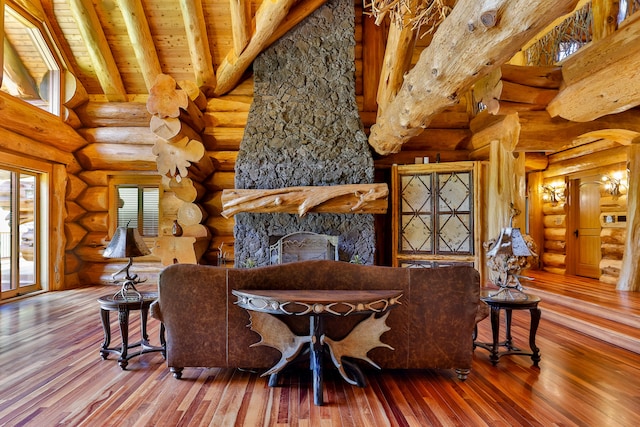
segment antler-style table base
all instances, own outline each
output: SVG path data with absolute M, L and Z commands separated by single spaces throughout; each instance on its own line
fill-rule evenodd
M 304 345 L 308 343 L 310 347 L 310 363 L 313 374 L 314 404 L 323 405 L 322 386 L 324 346 L 328 348 L 333 362 L 344 379 L 352 385 L 365 386 L 364 376 L 356 364 L 343 360 L 344 356 L 365 360 L 373 366 L 379 368 L 367 355 L 368 351 L 377 347 L 393 348 L 380 341 L 380 336 L 390 329 L 385 323 L 389 309 L 398 304 L 403 292 L 398 290 L 232 290 L 233 294 L 238 298 L 237 304 L 250 312 L 251 328 L 261 336 L 261 341 L 253 345 L 265 345 L 278 349 L 282 354 L 281 359 L 262 376 L 270 375 L 269 386 L 277 385 L 278 374 L 286 365 L 297 357 Z M 362 321 L 342 340 L 334 341 L 325 334 L 324 316 L 345 316 L 370 313 L 371 316 Z M 300 316 L 309 316 L 310 328 L 309 335 L 295 335 L 284 322 L 273 315 Z

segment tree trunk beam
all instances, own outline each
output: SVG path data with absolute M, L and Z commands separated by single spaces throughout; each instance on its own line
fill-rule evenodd
M 559 89 L 563 80 L 562 77 L 562 68 L 557 66 L 520 66 L 505 64 L 501 66 L 501 76 L 502 80 L 536 88 L 555 89 Z
M 300 216 L 305 216 L 308 212 L 341 213 L 386 213 L 388 190 L 386 184 L 347 184 L 345 185 L 309 187 L 293 187 L 277 189 L 246 189 L 224 190 L 222 194 L 222 216 L 228 218 L 240 212 L 281 213 L 296 213 Z
M 378 113 L 379 115 L 390 102 L 391 102 L 402 85 L 404 74 L 410 67 L 412 55 L 414 48 L 417 35 L 417 29 L 413 29 L 408 21 L 414 16 L 413 13 L 406 13 L 403 17 L 402 21 L 391 19 L 390 25 L 378 87 L 377 93 Z M 417 0 L 410 0 L 408 6 L 410 10 L 415 10 L 417 4 Z
M 78 25 L 79 31 L 81 36 L 84 41 L 97 77 L 106 96 L 109 101 L 123 102 L 127 100 L 127 94 L 116 62 L 113 55 L 92 1 L 88 0 L 70 0 L 69 4 L 72 14 Z
M 154 47 L 154 41 L 142 4 L 141 0 L 117 0 L 117 4 L 121 11 L 136 59 L 140 67 L 147 91 L 151 88 L 157 75 L 163 73 L 158 55 Z
M 195 203 L 184 203 L 178 208 L 177 219 L 179 224 L 184 227 L 187 227 L 195 225 L 200 224 L 206 219 L 207 215 L 202 207 Z
M 117 127 L 111 126 L 109 127 L 81 128 L 77 132 L 84 137 L 88 143 L 126 144 L 141 145 L 147 145 L 151 146 L 162 139 L 151 131 L 148 127 Z
M 404 143 L 427 127 L 434 115 L 457 102 L 460 95 L 469 89 L 474 82 L 508 60 L 523 45 L 556 17 L 572 10 L 578 0 L 495 0 L 491 9 L 498 11 L 494 27 L 482 28 L 479 22 L 481 15 L 487 11 L 485 3 L 474 0 L 460 0 L 437 30 L 430 45 L 422 53 L 415 67 L 406 74 L 404 82 L 398 94 L 371 129 L 369 144 L 380 154 L 384 155 L 398 152 Z M 469 22 L 475 22 L 474 30 L 470 32 Z M 452 61 L 456 57 L 464 57 L 465 61 Z M 536 10 L 534 14 L 527 11 Z
M 277 29 L 280 36 L 285 33 L 303 19 L 327 1 L 325 0 L 316 0 L 312 2 L 305 2 L 299 7 L 294 9 L 295 14 L 291 14 L 297 19 L 284 20 L 296 0 L 272 0 L 262 2 L 257 10 L 254 18 L 255 24 L 255 29 L 248 43 L 240 55 L 237 55 L 233 47 L 229 52 L 218 67 L 217 76 L 217 85 L 215 91 L 217 96 L 227 93 L 235 87 L 240 80 L 244 72 L 251 64 L 257 55 L 277 39 L 274 35 Z M 284 24 L 279 28 L 280 23 Z
M 208 86 L 212 88 L 216 86 L 216 81 L 211 52 L 204 14 L 201 0 L 179 0 L 184 23 L 184 27 L 190 29 L 186 34 L 189 47 L 191 61 L 193 65 L 195 77 L 195 82 L 198 87 Z

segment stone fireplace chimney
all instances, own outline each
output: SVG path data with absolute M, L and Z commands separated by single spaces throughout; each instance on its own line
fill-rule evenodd
M 271 189 L 298 186 L 324 186 L 373 183 L 374 168 L 371 154 L 359 115 L 355 97 L 355 63 L 354 8 L 351 0 L 330 0 L 264 52 L 253 62 L 254 82 L 254 98 L 236 162 L 235 187 L 239 189 Z M 240 213 L 235 216 L 235 264 L 241 267 L 250 258 L 258 265 L 269 265 L 269 246 L 276 238 L 298 231 L 306 231 L 337 236 L 340 260 L 348 261 L 357 254 L 364 263 L 372 263 L 375 248 L 374 219 L 372 214 L 348 214 L 310 213 L 302 217 L 293 214 L 273 213 Z

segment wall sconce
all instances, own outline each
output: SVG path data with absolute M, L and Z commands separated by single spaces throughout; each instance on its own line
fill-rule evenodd
M 616 171 L 610 175 L 606 175 L 602 176 L 602 183 L 603 183 L 605 192 L 612 196 L 614 200 L 627 191 L 628 187 L 627 179 L 622 171 Z
M 555 183 L 556 184 L 543 185 L 541 188 L 542 196 L 542 200 L 550 203 L 554 206 L 565 201 L 566 197 L 565 191 L 566 189 L 564 185 Z

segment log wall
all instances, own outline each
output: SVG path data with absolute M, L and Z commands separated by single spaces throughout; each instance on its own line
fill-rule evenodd
M 87 140 L 87 145 L 74 153 L 81 170 L 70 172 L 68 179 L 66 201 L 67 216 L 64 226 L 66 240 L 65 251 L 65 288 L 71 288 L 84 285 L 113 283 L 112 275 L 124 266 L 125 260 L 111 260 L 103 257 L 102 253 L 109 241 L 109 181 L 110 177 L 126 175 L 157 175 L 155 161 L 151 150 L 157 138 L 149 129 L 150 114 L 146 110 L 145 104 L 141 102 L 113 103 L 94 102 L 89 100 L 77 107 L 75 111 L 82 125 L 77 132 Z M 132 271 L 152 283 L 156 281 L 159 263 L 156 256 L 150 255 L 135 259 Z

